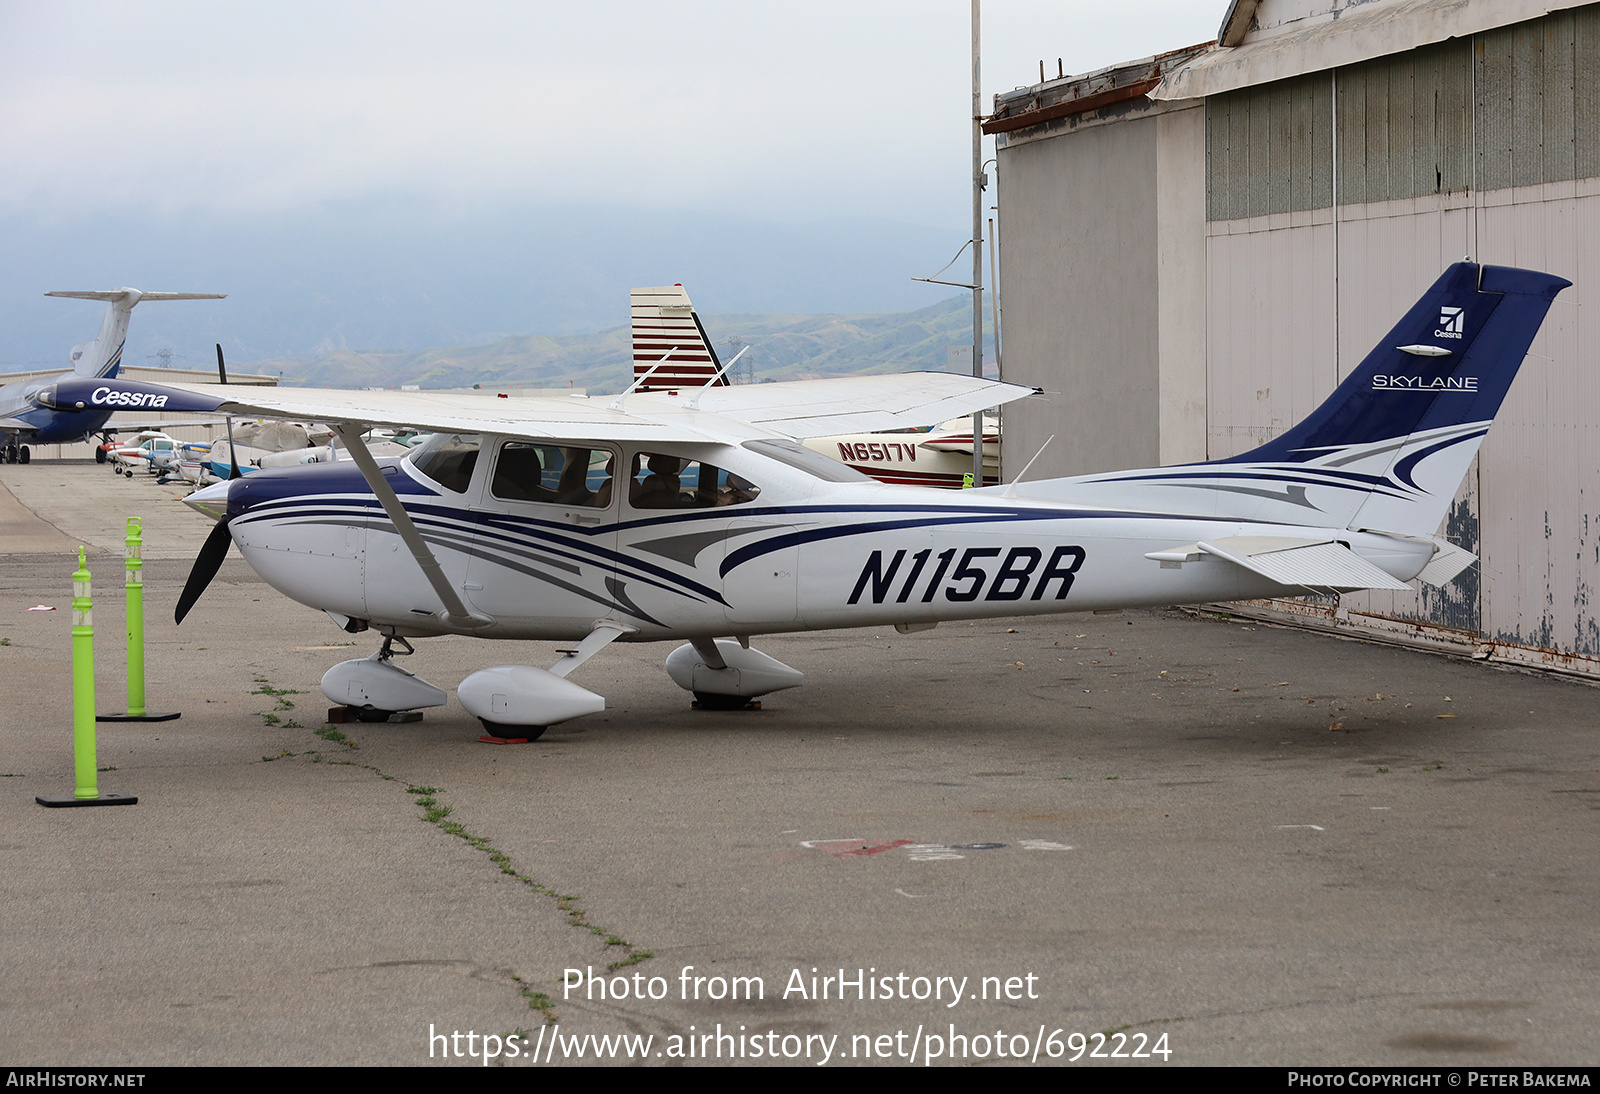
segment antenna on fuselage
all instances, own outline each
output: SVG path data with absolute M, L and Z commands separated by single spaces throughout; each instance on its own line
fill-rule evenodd
M 1026 473 L 1043 452 L 1054 439 L 1054 433 L 1041 445 L 1040 448 L 1002 493 L 1002 497 L 1009 499 L 1015 497 L 1015 491 L 1016 487 Z

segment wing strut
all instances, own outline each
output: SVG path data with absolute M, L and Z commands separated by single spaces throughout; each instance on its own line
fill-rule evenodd
M 564 658 L 549 670 L 554 675 L 564 677 L 617 638 L 637 632 L 637 628 L 612 620 L 598 620 L 590 632 L 576 648 L 562 651 Z
M 488 626 L 493 620 L 470 612 L 445 576 L 441 566 L 382 473 L 366 446 L 362 436 L 363 430 L 359 424 L 347 422 L 331 423 L 332 430 L 345 442 L 347 449 L 429 582 L 446 609 L 444 622 L 467 631 Z

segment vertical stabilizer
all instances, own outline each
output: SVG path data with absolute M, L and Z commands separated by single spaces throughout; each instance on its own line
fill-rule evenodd
M 639 390 L 706 386 L 723 367 L 691 304 L 688 295 L 681 284 L 675 286 L 635 288 L 630 294 L 635 382 L 649 371 L 650 375 Z M 725 386 L 729 381 L 725 375 L 715 382 Z
M 1013 495 L 1082 505 L 1111 504 L 1153 512 L 1183 512 L 1244 521 L 1321 526 L 1431 538 L 1441 523 L 1558 293 L 1571 284 L 1564 278 L 1535 271 L 1462 262 L 1449 267 L 1326 400 L 1302 422 L 1250 452 L 1212 462 L 1132 470 L 1022 484 Z
M 1226 463 L 1287 465 L 1368 486 L 1367 492 L 1344 491 L 1344 506 L 1327 504 L 1328 513 L 1345 526 L 1427 536 L 1437 529 L 1546 316 L 1555 296 L 1571 282 L 1548 273 L 1462 262 L 1449 268 L 1316 412 L 1283 435 Z
M 132 308 L 142 301 L 197 299 L 224 299 L 226 294 L 207 294 L 160 292 L 142 292 L 136 289 L 124 287 L 107 291 L 53 291 L 44 295 L 56 297 L 106 301 L 108 305 L 96 341 L 74 346 L 71 352 L 71 363 L 74 374 L 84 377 L 112 377 L 120 365 Z

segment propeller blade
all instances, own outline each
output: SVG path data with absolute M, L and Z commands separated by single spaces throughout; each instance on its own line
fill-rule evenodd
M 231 416 L 226 416 L 226 422 L 229 442 L 231 469 L 229 477 L 229 482 L 243 477 L 238 465 L 233 440 Z M 221 344 L 215 344 L 219 372 L 220 382 L 226 385 L 227 381 L 223 351 Z
M 180 624 L 216 575 L 227 554 L 231 541 L 231 535 L 228 530 L 229 519 L 224 518 L 215 525 L 199 552 L 175 609 L 175 623 Z

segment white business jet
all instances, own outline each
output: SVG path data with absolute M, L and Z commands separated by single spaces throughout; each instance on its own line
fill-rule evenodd
M 498 737 L 536 736 L 543 727 L 604 708 L 604 700 L 568 677 L 612 641 L 688 640 L 665 659 L 668 675 L 706 706 L 741 706 L 753 697 L 802 683 L 802 673 L 750 647 L 752 636 L 809 629 L 891 625 L 908 632 L 951 620 L 1166 605 L 1448 582 L 1475 559 L 1434 534 L 1556 294 L 1570 282 L 1544 273 L 1463 263 L 1450 267 L 1317 411 L 1277 439 L 1234 459 L 956 491 L 885 485 L 802 447 L 800 438 L 930 425 L 1029 395 L 1030 388 L 940 373 L 632 392 L 617 397 L 517 400 L 470 396 L 69 380 L 47 395 L 51 406 L 87 414 L 107 404 L 331 422 L 352 460 L 264 471 L 193 494 L 189 503 L 218 518 L 176 608 L 181 621 L 234 543 L 265 581 L 353 632 L 375 629 L 385 640 L 373 657 L 336 665 L 322 680 L 329 698 L 379 716 L 444 704 L 446 694 L 393 664 L 394 644 L 440 634 L 573 642 L 551 668 L 507 664 L 472 673 L 456 689 L 460 703 Z M 437 434 L 405 458 L 375 461 L 360 438 L 373 425 L 421 427 Z M 667 355 L 691 336 L 690 318 L 663 314 Z

